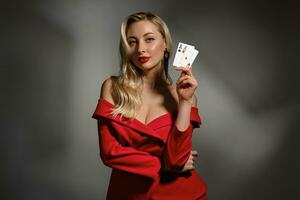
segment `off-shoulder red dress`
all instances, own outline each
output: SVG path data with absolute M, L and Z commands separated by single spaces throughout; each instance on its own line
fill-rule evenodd
M 101 158 L 104 164 L 112 168 L 112 171 L 106 199 L 113 200 L 183 200 L 206 199 L 206 185 L 195 170 L 184 173 L 176 173 L 166 170 L 164 166 L 168 165 L 172 169 L 180 169 L 188 159 L 192 148 L 192 134 L 193 128 L 200 126 L 201 120 L 196 107 L 192 107 L 190 116 L 191 122 L 188 128 L 184 131 L 179 131 L 175 125 L 176 113 L 167 113 L 158 117 L 147 124 L 145 124 L 136 119 L 127 119 L 119 117 L 113 117 L 110 112 L 115 106 L 103 98 L 100 98 L 93 116 L 98 122 L 98 129 L 100 153 Z

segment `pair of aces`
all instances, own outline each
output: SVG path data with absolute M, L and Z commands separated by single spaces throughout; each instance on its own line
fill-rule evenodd
M 190 68 L 192 65 L 195 59 L 199 52 L 199 51 L 194 48 L 196 47 L 183 43 L 180 42 L 177 47 L 177 48 L 173 63 L 173 66 L 178 67 L 183 67 Z

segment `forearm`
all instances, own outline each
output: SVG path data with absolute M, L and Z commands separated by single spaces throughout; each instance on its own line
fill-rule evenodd
M 190 154 L 190 152 L 192 148 L 192 135 L 193 127 L 191 123 L 191 113 L 193 105 L 192 99 L 188 101 L 184 100 L 180 100 L 178 106 L 178 112 L 176 121 L 174 126 L 171 131 L 170 135 L 168 139 L 165 151 L 165 157 L 166 165 L 169 166 L 174 169 L 178 169 L 184 165 Z
M 192 104 L 192 99 L 190 100 L 180 100 L 178 106 L 178 113 L 176 121 L 176 125 L 179 131 L 183 131 L 187 129 L 190 124 L 190 116 Z
M 164 155 L 164 162 L 166 167 L 171 169 L 180 170 L 184 165 L 188 159 L 190 152 L 192 149 L 192 134 L 193 128 L 190 124 L 184 131 L 179 131 L 177 127 L 175 125 L 172 129 L 165 148 Z
M 147 152 L 140 151 L 132 147 L 128 146 L 123 146 L 114 136 L 111 128 L 108 123 L 104 123 L 98 120 L 98 131 L 100 151 L 100 155 L 102 160 L 104 164 L 110 167 L 139 175 L 148 177 L 153 179 L 157 176 L 161 166 L 160 158 L 154 156 Z
M 101 158 L 104 164 L 110 167 L 135 174 L 148 177 L 153 179 L 157 176 L 159 171 L 161 167 L 160 159 L 145 152 L 138 151 L 130 147 L 123 147 L 117 144 L 113 144 L 113 146 L 108 149 L 104 145 L 100 146 L 100 152 Z

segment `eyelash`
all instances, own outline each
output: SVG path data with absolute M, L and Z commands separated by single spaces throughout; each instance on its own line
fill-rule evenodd
M 155 40 L 155 38 L 149 38 L 145 39 L 146 42 L 149 43 Z M 128 43 L 131 47 L 132 46 L 137 42 L 135 41 L 128 41 Z
M 153 38 L 148 38 L 147 37 L 146 42 L 151 42 L 156 39 Z
M 135 42 L 136 44 L 136 41 L 128 41 L 128 43 L 131 47 Z

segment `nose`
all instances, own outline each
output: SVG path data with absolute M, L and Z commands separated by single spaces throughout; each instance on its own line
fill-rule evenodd
M 145 53 L 146 51 L 145 50 L 146 48 L 143 42 L 139 42 L 138 45 L 137 50 L 139 54 Z

